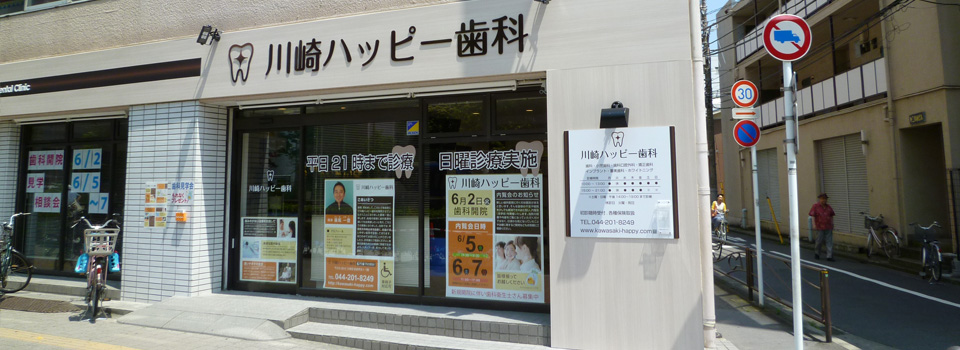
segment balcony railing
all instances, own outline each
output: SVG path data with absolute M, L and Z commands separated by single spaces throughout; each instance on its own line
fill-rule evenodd
M 736 59 L 738 63 L 764 47 L 762 35 L 764 27 L 770 18 L 767 18 L 759 25 L 748 33 L 736 43 Z M 807 18 L 831 2 L 831 0 L 791 0 L 784 5 L 782 13 L 789 14 L 793 14 L 802 18 Z
M 865 100 L 887 92 L 887 80 L 885 66 L 885 58 L 880 58 L 800 90 L 797 94 L 797 114 L 800 118 L 832 110 L 837 107 Z M 761 128 L 777 125 L 783 122 L 784 110 L 784 98 L 782 97 L 762 105 L 758 108 L 760 115 L 758 122 Z

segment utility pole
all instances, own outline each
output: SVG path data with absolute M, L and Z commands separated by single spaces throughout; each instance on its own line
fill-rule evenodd
M 709 182 L 711 189 L 715 188 L 720 192 L 717 182 L 717 161 L 715 136 L 715 128 L 713 119 L 712 84 L 712 73 L 710 49 L 709 45 L 710 41 L 710 27 L 708 23 L 706 0 L 700 0 L 701 15 L 702 39 L 704 62 L 705 92 L 705 101 L 707 126 L 708 163 L 710 164 L 709 171 Z

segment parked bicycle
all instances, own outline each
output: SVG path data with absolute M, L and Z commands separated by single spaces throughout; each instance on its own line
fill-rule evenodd
M 930 225 L 925 227 L 915 223 L 909 224 L 915 227 L 915 232 L 916 236 L 920 237 L 922 241 L 922 255 L 921 260 L 922 266 L 921 277 L 929 277 L 930 282 L 939 282 L 942 276 L 942 256 L 941 251 L 937 237 L 937 229 L 941 228 L 940 224 L 935 221 Z
M 115 251 L 120 231 L 120 222 L 114 219 L 110 219 L 101 225 L 93 225 L 85 217 L 82 217 L 71 227 L 75 227 L 82 222 L 90 228 L 84 230 L 85 253 L 79 257 L 74 272 L 86 274 L 88 283 L 85 297 L 91 322 L 93 322 L 101 311 L 106 292 L 106 284 L 108 272 L 119 272 L 120 268 L 119 261 L 119 256 Z
M 865 226 L 868 230 L 867 243 L 867 256 L 870 257 L 874 254 L 874 245 L 881 250 L 888 259 L 899 256 L 900 252 L 900 246 L 901 242 L 898 234 L 896 230 L 883 223 L 883 214 L 874 217 L 864 212 L 859 213 L 865 217 Z
M 0 233 L 0 295 L 7 293 L 13 293 L 24 289 L 29 283 L 32 277 L 33 267 L 22 254 L 13 247 L 14 222 L 17 217 L 29 215 L 31 213 L 19 213 L 11 215 L 9 221 L 2 224 L 2 233 Z

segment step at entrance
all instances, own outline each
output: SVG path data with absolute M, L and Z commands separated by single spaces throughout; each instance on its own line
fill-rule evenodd
M 505 319 L 479 320 L 440 315 L 416 315 L 318 308 L 309 308 L 307 322 L 287 329 L 291 336 L 302 339 L 366 349 L 404 349 L 400 345 L 406 344 L 408 349 L 546 349 L 550 342 L 550 325 Z

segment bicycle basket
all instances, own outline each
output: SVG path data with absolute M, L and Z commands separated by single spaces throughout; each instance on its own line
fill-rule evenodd
M 866 229 L 868 229 L 872 228 L 875 230 L 879 230 L 883 224 L 881 219 L 877 219 L 875 220 L 870 218 L 866 216 L 864 216 L 864 224 Z
M 914 227 L 914 235 L 916 239 L 922 239 L 926 238 L 928 240 L 936 240 L 938 235 L 937 227 L 931 227 L 926 229 L 922 228 L 918 225 Z
M 112 228 L 114 229 L 88 229 L 84 231 L 86 253 L 91 256 L 106 256 L 110 255 L 114 252 L 120 229 Z

